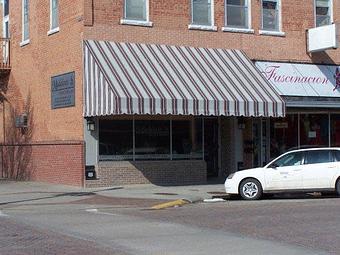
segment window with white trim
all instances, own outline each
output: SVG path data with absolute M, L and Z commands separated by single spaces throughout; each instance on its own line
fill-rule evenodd
M 124 15 L 124 19 L 129 20 L 144 21 L 148 21 L 148 0 L 125 0 Z
M 269 31 L 280 31 L 281 29 L 280 27 L 281 17 L 280 0 L 262 0 L 262 30 Z
M 213 5 L 213 0 L 192 0 L 191 9 L 192 14 L 191 16 L 192 18 L 191 23 L 192 25 L 207 26 L 213 26 L 213 10 L 212 3 Z
M 9 0 L 4 0 L 3 3 L 3 36 L 4 38 L 8 38 L 10 37 L 9 32 Z
M 59 9 L 58 0 L 50 0 L 50 30 L 53 30 L 58 28 L 59 26 Z
M 327 25 L 330 25 L 332 22 L 333 17 L 332 16 L 332 1 L 330 0 L 315 0 L 315 23 L 316 27 Z
M 29 0 L 22 0 L 22 41 L 25 42 L 29 40 Z
M 247 29 L 251 28 L 250 27 L 250 20 L 251 22 L 250 13 L 250 0 L 226 0 L 225 13 L 226 17 L 225 18 L 225 26 L 228 27 Z

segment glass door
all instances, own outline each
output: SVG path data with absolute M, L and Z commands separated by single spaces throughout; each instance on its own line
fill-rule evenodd
M 253 167 L 261 167 L 267 164 L 269 160 L 269 150 L 268 150 L 270 142 L 269 137 L 269 120 L 263 119 L 254 119 L 253 122 Z
M 219 151 L 218 142 L 218 134 L 219 136 L 218 127 L 218 119 L 216 118 L 205 118 L 204 121 L 204 159 L 207 165 L 207 173 L 208 177 L 218 177 L 219 170 L 218 163 L 218 149 Z

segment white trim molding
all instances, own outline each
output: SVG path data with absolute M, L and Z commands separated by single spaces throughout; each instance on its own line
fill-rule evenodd
M 59 32 L 60 30 L 59 26 L 58 28 L 57 26 L 56 28 L 49 30 L 47 33 L 48 36 Z
M 259 34 L 262 35 L 274 36 L 285 37 L 286 35 L 286 33 L 281 31 L 277 31 L 263 30 L 259 30 Z
M 190 24 L 189 26 L 188 24 L 188 29 L 191 30 L 197 30 L 212 31 L 218 31 L 217 26 L 210 26 L 198 25 Z
M 226 27 L 222 27 L 222 31 L 225 32 L 241 33 L 253 34 L 255 33 L 254 29 L 246 29 L 242 28 Z
M 27 40 L 20 42 L 20 47 L 22 47 L 28 45 L 30 43 L 30 39 L 27 39 Z
M 152 27 L 153 25 L 153 23 L 149 21 L 134 20 L 122 19 L 120 20 L 120 24 L 125 25 L 142 26 L 148 27 Z

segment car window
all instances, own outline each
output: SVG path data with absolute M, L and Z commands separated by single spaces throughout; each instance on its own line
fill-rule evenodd
M 314 150 L 312 151 L 307 151 L 306 154 L 305 160 L 305 164 L 311 164 L 326 163 L 333 162 L 333 160 L 332 151 L 328 150 Z
M 289 166 L 300 165 L 302 164 L 303 154 L 302 152 L 293 152 L 295 153 L 291 153 L 284 156 L 275 161 L 271 164 L 271 167 L 285 167 Z
M 335 160 L 339 162 L 340 160 L 340 151 L 338 150 L 333 150 L 333 153 Z

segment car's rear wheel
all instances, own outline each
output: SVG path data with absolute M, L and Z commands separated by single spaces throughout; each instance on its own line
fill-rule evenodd
M 338 196 L 340 196 L 340 177 L 337 181 L 336 186 L 336 191 Z
M 259 181 L 255 179 L 249 178 L 242 181 L 239 188 L 239 192 L 242 198 L 246 200 L 257 200 L 261 198 L 263 192 L 262 187 Z

